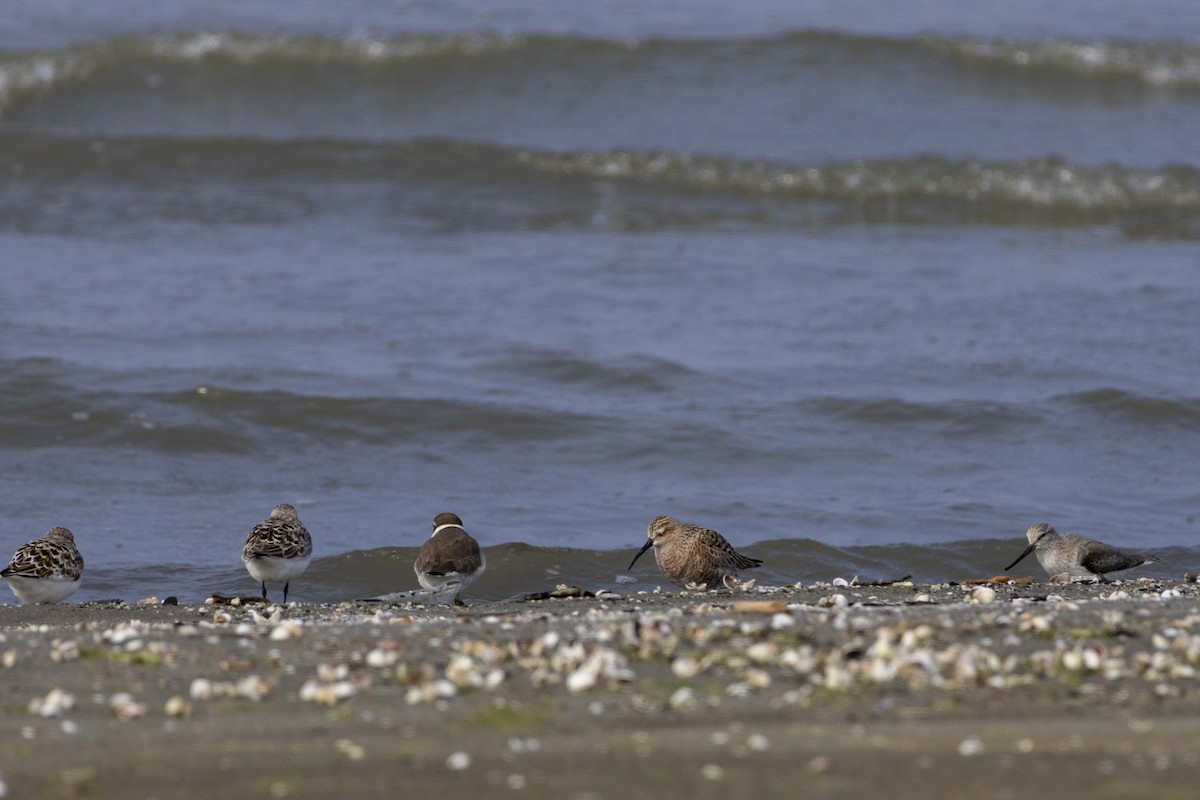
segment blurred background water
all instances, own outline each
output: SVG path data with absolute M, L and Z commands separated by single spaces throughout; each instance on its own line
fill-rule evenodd
M 934 0 L 547 3 L 536 0 L 407 2 L 0 0 L 0 545 L 11 550 L 57 524 L 74 529 L 89 568 L 77 600 L 255 591 L 238 558 L 245 533 L 280 501 L 296 504 L 317 545 L 314 565 L 291 589 L 296 600 L 328 601 L 415 587 L 410 561 L 439 511 L 456 511 L 489 552 L 489 572 L 470 593 L 496 600 L 561 582 L 630 591 L 664 583 L 648 559 L 619 583 L 653 516 L 664 512 L 714 528 L 764 564 L 760 582 L 911 575 L 923 581 L 994 575 L 1023 549 L 1025 527 L 1040 521 L 1164 558 L 1140 573 L 1177 575 L 1197 565 L 1197 435 L 1200 431 L 1200 8 L 1193 2 L 941 2 Z

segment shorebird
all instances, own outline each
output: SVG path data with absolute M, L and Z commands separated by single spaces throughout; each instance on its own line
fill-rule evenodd
M 462 590 L 479 577 L 486 569 L 486 559 L 476 540 L 466 532 L 461 519 L 453 513 L 441 513 L 434 519 L 432 536 L 421 546 L 414 564 L 414 568 L 420 585 L 444 597 L 452 593 L 452 605 L 464 605 L 459 596 Z
M 1009 570 L 1031 553 L 1035 553 L 1041 565 L 1051 577 L 1051 582 L 1069 582 L 1072 578 L 1094 576 L 1098 582 L 1107 582 L 1106 573 L 1121 571 L 1158 560 L 1156 556 L 1123 551 L 1104 543 L 1089 539 L 1074 533 L 1060 534 L 1048 523 L 1039 523 L 1030 527 L 1026 533 L 1029 544 L 1023 553 L 1005 569 Z
M 243 550 L 242 558 L 250 575 L 262 584 L 262 599 L 267 600 L 267 582 L 283 582 L 283 603 L 286 604 L 290 581 L 304 572 L 309 564 L 312 554 L 312 542 L 310 534 L 301 523 L 293 506 L 289 504 L 280 504 L 275 507 L 268 518 L 254 527 L 248 534 Z
M 736 585 L 738 570 L 761 566 L 761 560 L 746 557 L 737 553 L 726 539 L 716 531 L 690 524 L 682 524 L 670 516 L 657 516 L 650 522 L 647 532 L 648 540 L 634 558 L 628 569 L 653 545 L 658 566 L 671 582 L 681 587 L 697 586 L 707 588 Z
M 17 597 L 26 604 L 55 603 L 65 599 L 75 592 L 80 586 L 84 565 L 83 559 L 75 544 L 72 532 L 64 527 L 54 527 L 44 537 L 28 542 L 16 551 L 9 563 L 0 573 Z

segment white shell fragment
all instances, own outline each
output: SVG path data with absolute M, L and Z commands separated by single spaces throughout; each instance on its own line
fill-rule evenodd
M 966 602 L 981 605 L 990 605 L 996 601 L 997 594 L 995 590 L 987 586 L 975 586 L 967 593 Z
M 30 701 L 28 708 L 30 714 L 42 717 L 59 717 L 65 712 L 69 711 L 75 706 L 75 697 L 71 694 L 55 687 L 42 698 L 36 698 Z
M 460 771 L 468 769 L 471 764 L 471 757 L 467 752 L 459 751 L 448 756 L 446 760 L 446 767 L 452 771 Z

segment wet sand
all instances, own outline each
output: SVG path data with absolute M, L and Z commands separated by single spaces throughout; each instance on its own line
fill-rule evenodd
M 103 604 L 0 608 L 0 776 L 9 797 L 328 797 L 393 793 L 584 798 L 715 797 L 766 791 L 777 795 L 925 797 L 987 796 L 1193 797 L 1199 756 L 1200 590 L 1195 583 L 1143 580 L 1104 585 L 968 587 L 953 586 L 811 587 L 720 593 L 670 593 L 433 608 L 293 604 L 274 617 L 272 608 Z

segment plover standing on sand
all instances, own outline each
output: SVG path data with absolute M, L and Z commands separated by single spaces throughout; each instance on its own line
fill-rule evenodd
M 16 551 L 9 563 L 0 573 L 17 597 L 27 604 L 56 603 L 67 598 L 80 587 L 84 565 L 84 561 L 75 544 L 72 532 L 64 527 L 54 527 L 42 538 L 28 542 Z
M 433 534 L 421 547 L 413 566 L 420 585 L 443 596 L 452 595 L 452 605 L 463 605 L 459 595 L 466 587 L 480 576 L 486 569 L 486 559 L 476 540 L 466 532 L 461 519 L 453 513 L 441 513 L 433 521 Z
M 647 532 L 648 540 L 634 558 L 628 569 L 653 545 L 658 566 L 670 581 L 683 588 L 693 585 L 708 588 L 736 585 L 737 571 L 761 566 L 762 561 L 738 554 L 724 537 L 716 531 L 690 524 L 682 524 L 670 516 L 657 516 L 650 522 Z
M 242 558 L 250 575 L 262 584 L 262 598 L 267 599 L 267 582 L 283 582 L 283 603 L 286 604 L 290 581 L 304 572 L 309 564 L 312 554 L 312 541 L 309 533 L 301 523 L 293 506 L 288 504 L 280 504 L 275 507 L 268 518 L 254 527 L 247 536 L 243 551 Z
M 1089 539 L 1074 533 L 1060 534 L 1048 523 L 1039 523 L 1030 527 L 1026 534 L 1029 544 L 1023 553 L 1005 569 L 1010 570 L 1031 553 L 1035 554 L 1039 562 L 1051 577 L 1051 582 L 1068 582 L 1073 578 L 1094 576 L 1098 582 L 1107 582 L 1106 573 L 1121 571 L 1159 560 L 1155 556 L 1123 551 L 1104 543 Z

